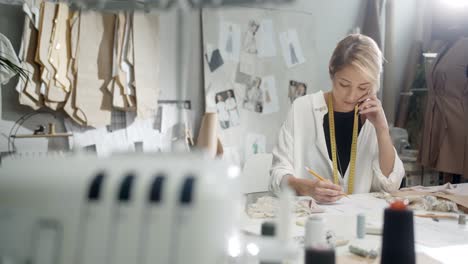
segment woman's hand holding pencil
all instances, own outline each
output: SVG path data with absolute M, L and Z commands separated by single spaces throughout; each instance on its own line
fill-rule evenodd
M 288 178 L 288 184 L 295 190 L 298 195 L 303 196 L 310 196 L 314 198 L 318 203 L 331 203 L 336 201 L 343 197 L 344 194 L 342 190 L 341 186 L 337 185 L 325 180 L 324 181 L 317 179 L 313 180 L 309 179 L 297 178 L 290 175 Z
M 310 174 L 316 177 L 318 180 L 326 182 L 330 182 L 331 184 L 331 181 L 327 179 L 324 178 L 315 172 L 311 169 L 307 167 L 304 168 L 310 173 L 308 174 Z M 346 193 L 342 192 L 342 195 L 348 197 L 349 199 L 349 197 Z

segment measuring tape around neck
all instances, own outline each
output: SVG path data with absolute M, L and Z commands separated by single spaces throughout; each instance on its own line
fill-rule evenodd
M 334 115 L 332 94 L 330 92 L 328 99 L 329 120 L 330 140 L 331 151 L 332 155 L 333 169 L 333 176 L 335 184 L 339 184 L 338 172 L 337 155 L 338 155 L 337 150 L 336 141 L 335 126 Z M 348 181 L 348 187 L 347 194 L 353 194 L 354 184 L 355 168 L 357 149 L 358 125 L 358 107 L 356 104 L 354 111 L 354 118 L 353 129 L 351 150 L 350 159 L 350 169 Z

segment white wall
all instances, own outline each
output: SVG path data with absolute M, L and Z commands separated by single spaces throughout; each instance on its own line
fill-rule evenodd
M 405 76 L 407 69 L 407 61 L 410 56 L 411 45 L 417 40 L 421 40 L 422 37 L 418 27 L 418 23 L 419 19 L 417 15 L 422 7 L 420 1 L 394 0 L 387 0 L 393 2 L 394 6 L 393 28 L 394 32 L 392 41 L 390 40 L 393 45 L 390 47 L 386 47 L 392 49 L 392 56 L 386 57 L 387 63 L 384 64 L 384 70 L 390 72 L 390 81 L 385 80 L 383 88 L 383 105 L 389 123 L 394 123 L 395 121 L 400 94 L 400 92 L 403 88 Z

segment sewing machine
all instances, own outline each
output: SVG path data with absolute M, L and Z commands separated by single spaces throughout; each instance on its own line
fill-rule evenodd
M 92 156 L 80 155 L 61 157 L 48 157 L 31 159 L 11 160 L 0 168 L 0 263 L 53 263 L 57 264 L 86 263 L 221 263 L 229 257 L 228 244 L 236 229 L 240 205 L 239 168 L 226 165 L 220 161 L 209 160 L 194 154 L 172 154 L 168 155 L 124 155 L 101 159 Z

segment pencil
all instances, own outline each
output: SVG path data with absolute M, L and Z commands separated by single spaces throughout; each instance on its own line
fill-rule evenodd
M 305 168 L 309 173 L 317 178 L 321 181 L 329 182 L 330 181 L 326 179 L 321 176 L 315 172 L 311 169 L 306 166 Z M 342 192 L 342 196 L 343 195 L 348 198 L 350 198 L 346 193 Z

